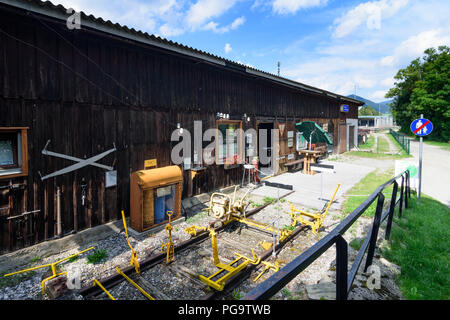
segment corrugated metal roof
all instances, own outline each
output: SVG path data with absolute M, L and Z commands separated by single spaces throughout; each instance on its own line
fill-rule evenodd
M 333 98 L 354 103 L 362 106 L 364 102 L 327 91 L 294 81 L 289 79 L 238 63 L 216 55 L 163 38 L 122 25 L 118 23 L 114 23 L 109 20 L 105 20 L 100 17 L 96 18 L 93 14 L 88 15 L 82 11 L 81 14 L 82 27 L 86 27 L 136 41 L 141 42 L 179 53 L 197 58 L 216 64 L 223 66 L 227 66 L 231 69 L 243 71 L 252 75 L 266 78 L 279 83 L 300 88 L 304 90 L 326 95 Z M 0 0 L 0 3 L 58 19 L 65 21 L 71 15 L 67 13 L 67 8 L 61 5 L 56 5 L 49 1 L 33 0 Z

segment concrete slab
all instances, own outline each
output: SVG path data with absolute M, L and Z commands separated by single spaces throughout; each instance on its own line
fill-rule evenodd
M 323 208 L 327 201 L 321 199 L 330 199 L 339 182 L 341 186 L 336 195 L 335 200 L 331 208 L 337 210 L 341 209 L 344 199 L 342 196 L 344 194 L 369 173 L 376 169 L 372 167 L 339 162 L 323 161 L 320 164 L 334 165 L 335 173 L 322 173 L 314 175 L 307 175 L 300 172 L 292 173 L 286 173 L 267 179 L 267 181 L 292 185 L 296 192 L 286 197 L 287 201 L 312 209 L 319 210 Z M 265 196 L 277 198 L 278 188 L 263 186 L 253 191 L 252 194 L 261 196 Z M 279 189 L 280 196 L 286 194 L 291 191 Z

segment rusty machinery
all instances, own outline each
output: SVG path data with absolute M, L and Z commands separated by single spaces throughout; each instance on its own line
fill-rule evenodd
M 317 234 L 318 231 L 323 225 L 324 220 L 330 207 L 334 200 L 336 194 L 341 184 L 338 184 L 337 188 L 335 189 L 334 193 L 325 210 L 320 212 L 310 213 L 300 210 L 295 208 L 293 204 L 291 203 L 290 215 L 291 219 L 291 226 L 296 227 L 297 223 L 306 225 L 311 227 L 314 234 Z M 313 219 L 311 220 L 305 218 L 305 217 Z
M 211 196 L 208 208 L 206 209 L 214 218 L 223 220 L 225 222 L 230 220 L 232 216 L 245 216 L 245 210 L 248 203 L 246 199 L 250 192 L 254 188 L 249 188 L 246 192 L 240 199 L 236 200 L 236 195 L 237 187 L 236 185 L 232 199 L 229 195 L 215 192 Z

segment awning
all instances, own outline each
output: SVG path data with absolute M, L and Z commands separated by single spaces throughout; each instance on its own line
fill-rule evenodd
M 326 132 L 316 123 L 312 121 L 305 121 L 303 122 L 297 123 L 295 126 L 298 131 L 302 133 L 305 139 L 309 142 L 311 137 L 311 143 L 326 143 L 332 145 L 334 144 Z

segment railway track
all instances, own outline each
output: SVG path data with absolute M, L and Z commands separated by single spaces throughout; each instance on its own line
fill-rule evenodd
M 234 289 L 248 279 L 253 279 L 265 269 L 262 263 L 248 265 L 228 281 L 222 291 L 214 290 L 199 279 L 200 275 L 207 276 L 212 275 L 218 270 L 213 261 L 213 250 L 211 244 L 211 239 L 208 231 L 202 231 L 192 238 L 180 243 L 174 247 L 175 259 L 171 264 L 166 264 L 166 252 L 150 256 L 140 262 L 141 272 L 140 276 L 136 274 L 134 266 L 124 267 L 121 271 L 154 299 L 169 300 L 212 300 L 229 299 Z M 236 259 L 235 252 L 247 257 L 252 257 L 252 248 L 257 257 L 264 261 L 275 263 L 272 247 L 266 250 L 258 243 L 263 242 L 272 243 L 273 239 L 271 234 L 234 221 L 226 225 L 215 228 L 217 235 L 217 250 L 220 261 L 226 265 Z M 97 280 L 114 298 L 121 300 L 131 300 L 148 299 L 120 274 L 115 274 L 106 278 Z M 111 299 L 99 286 L 95 285 L 82 288 L 79 293 L 87 300 L 98 299 Z M 300 225 L 285 239 L 274 247 L 277 252 L 292 241 L 305 227 Z M 246 217 L 251 217 L 271 204 L 267 204 L 246 212 Z M 269 270 L 266 276 L 274 272 Z

